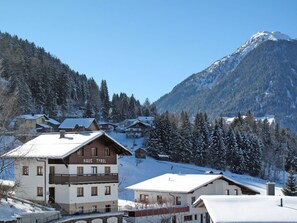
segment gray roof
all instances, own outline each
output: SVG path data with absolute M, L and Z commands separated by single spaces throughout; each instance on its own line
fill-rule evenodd
M 75 128 L 76 125 L 82 126 L 86 128 L 90 127 L 93 122 L 97 123 L 96 122 L 94 118 L 66 118 L 61 124 L 59 127 L 61 129 L 71 129 Z

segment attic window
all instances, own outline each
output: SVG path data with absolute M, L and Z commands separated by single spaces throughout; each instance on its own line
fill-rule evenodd
M 110 148 L 109 147 L 105 147 L 104 152 L 105 157 L 106 156 L 110 156 Z
M 84 148 L 83 147 L 81 148 L 77 151 L 77 156 L 84 156 Z
M 92 148 L 91 149 L 91 156 L 97 156 L 98 155 L 97 150 L 98 149 L 94 147 Z

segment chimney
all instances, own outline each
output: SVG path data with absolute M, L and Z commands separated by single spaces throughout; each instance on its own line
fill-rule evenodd
M 273 182 L 267 182 L 266 185 L 266 189 L 267 195 L 272 196 L 276 195 L 275 194 L 275 183 Z
M 65 130 L 60 130 L 60 138 L 65 138 Z

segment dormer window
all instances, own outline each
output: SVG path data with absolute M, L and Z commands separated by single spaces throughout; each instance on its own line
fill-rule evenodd
M 105 157 L 106 156 L 110 156 L 110 148 L 109 147 L 105 147 L 104 152 Z

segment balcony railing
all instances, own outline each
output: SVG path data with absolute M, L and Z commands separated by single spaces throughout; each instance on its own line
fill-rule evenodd
M 63 184 L 61 185 L 68 184 L 89 183 L 117 183 L 118 181 L 118 174 L 116 173 L 111 173 L 109 174 L 53 174 L 55 175 L 51 174 L 49 176 L 49 183 L 52 184 Z

